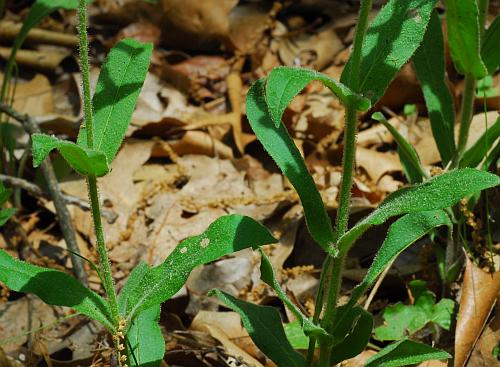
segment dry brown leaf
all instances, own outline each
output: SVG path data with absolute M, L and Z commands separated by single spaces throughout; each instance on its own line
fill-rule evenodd
M 192 130 L 194 131 L 187 131 L 180 141 L 170 143 L 173 150 L 180 156 L 191 154 L 205 155 L 211 157 L 220 157 L 225 159 L 229 159 L 233 158 L 233 152 L 231 148 L 207 133 L 200 131 Z
M 454 367 L 460 367 L 464 366 L 475 344 L 478 339 L 500 291 L 500 272 L 490 274 L 477 267 L 474 263 L 467 258 L 465 270 L 456 329 L 455 334 L 455 354 Z
M 31 116 L 39 116 L 53 113 L 54 109 L 52 95 L 52 88 L 48 79 L 48 78 L 41 74 L 36 74 L 34 78 L 25 83 L 19 82 L 16 87 L 16 91 L 13 108 L 20 112 L 29 114 Z
M 377 183 L 384 174 L 397 171 L 401 171 L 402 167 L 399 158 L 396 154 L 392 154 L 388 152 L 383 153 L 372 149 L 368 149 L 361 147 L 359 147 L 356 152 L 356 164 L 365 170 L 373 181 Z
M 42 47 L 38 50 L 29 50 L 21 49 L 16 52 L 16 61 L 18 64 L 27 66 L 38 70 L 53 71 L 60 65 L 62 61 L 72 54 L 67 49 L 56 47 L 48 47 Z M 0 47 L 0 57 L 6 60 L 10 57 L 11 51 L 11 47 Z

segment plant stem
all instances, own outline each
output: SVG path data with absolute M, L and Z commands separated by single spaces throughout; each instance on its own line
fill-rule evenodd
M 78 14 L 79 22 L 78 28 L 79 36 L 79 43 L 80 65 L 82 76 L 84 111 L 84 122 L 87 135 L 87 146 L 92 149 L 94 141 L 93 134 L 93 122 L 92 103 L 90 87 L 89 58 L 87 30 L 88 15 L 87 14 L 86 0 L 79 0 Z
M 111 267 L 106 248 L 102 223 L 97 184 L 97 177 L 89 175 L 87 179 L 88 190 L 90 199 L 92 216 L 93 220 L 99 258 L 100 268 L 103 278 L 103 285 L 107 295 L 114 323 L 118 326 L 119 318 L 116 293 L 111 272 Z M 93 116 L 91 94 L 90 89 L 88 45 L 87 32 L 87 13 L 86 0 L 79 0 L 78 14 L 79 20 L 80 60 L 82 77 L 84 112 L 84 120 L 87 137 L 87 144 L 88 148 L 92 149 L 94 144 L 93 133 Z
M 345 126 L 342 171 L 342 180 L 339 194 L 340 198 L 337 212 L 334 238 L 336 242 L 347 230 L 349 215 L 353 174 L 356 149 L 357 115 L 357 111 L 351 103 L 345 105 Z M 323 319 L 321 323 L 327 330 L 331 329 L 335 320 L 337 299 L 341 288 L 342 280 L 342 274 L 346 253 L 341 253 L 338 258 L 333 259 L 331 270 L 327 269 L 322 270 L 331 272 L 325 288 L 328 292 L 324 306 L 325 310 Z M 372 0 L 361 0 L 358 23 L 357 24 L 354 38 L 353 51 L 351 57 L 351 71 L 349 85 L 354 91 L 359 92 L 359 81 L 362 47 L 365 35 L 368 25 L 368 16 L 372 7 Z M 332 346 L 328 342 L 320 341 L 320 356 L 319 367 L 330 367 L 330 355 Z M 322 300 L 317 300 L 317 302 L 322 302 Z
M 467 142 L 472 118 L 476 84 L 476 80 L 474 76 L 470 74 L 465 76 L 465 87 L 462 98 L 461 115 L 459 138 L 457 146 L 457 151 L 453 161 L 453 167 L 457 167 L 464 152 L 466 147 Z
M 107 295 L 110 306 L 113 319 L 117 326 L 119 319 L 116 293 L 111 273 L 111 267 L 106 248 L 102 223 L 101 218 L 97 184 L 97 180 L 95 176 L 88 176 L 87 178 L 88 190 L 91 204 L 91 208 L 95 232 L 101 272 L 103 277 L 103 285 Z

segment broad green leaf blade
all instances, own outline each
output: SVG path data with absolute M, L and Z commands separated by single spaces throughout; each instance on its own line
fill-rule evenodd
M 293 349 L 285 334 L 279 313 L 275 308 L 268 306 L 261 306 L 240 300 L 220 290 L 212 290 L 209 295 L 215 296 L 229 308 L 236 312 L 240 315 L 243 325 L 256 345 L 268 357 L 279 366 L 302 367 L 306 365 L 304 357 L 299 353 Z
M 0 209 L 0 226 L 4 225 L 10 218 L 11 216 L 15 214 L 16 210 L 15 208 L 3 208 L 5 209 Z
M 98 177 L 105 175 L 109 170 L 105 155 L 103 153 L 81 147 L 71 142 L 58 139 L 56 137 L 43 134 L 32 134 L 32 145 L 33 163 L 34 167 L 38 167 L 53 149 L 57 149 L 71 167 L 80 174 L 85 176 L 90 175 Z
M 247 116 L 252 129 L 260 142 L 295 188 L 300 198 L 303 207 L 308 228 L 313 239 L 326 251 L 333 251 L 333 231 L 330 219 L 326 211 L 322 199 L 299 151 L 290 137 L 286 128 L 283 124 L 276 128 L 268 111 L 265 99 L 264 79 L 260 79 L 253 84 L 247 94 L 246 105 Z
M 448 33 L 448 41 L 452 58 L 457 71 L 464 75 L 470 74 L 477 78 L 481 78 L 487 75 L 488 72 L 481 58 L 480 51 L 480 38 L 478 14 L 478 9 L 476 0 L 445 0 L 446 10 L 446 17 Z
M 498 142 L 497 141 L 500 136 L 500 118 L 497 118 L 496 122 L 486 130 L 484 134 L 465 152 L 460 162 L 460 167 L 476 167 L 485 159 L 493 145 Z
M 283 325 L 286 336 L 291 345 L 294 349 L 298 349 L 307 350 L 309 346 L 309 337 L 306 336 L 304 332 L 300 320 L 295 320 L 295 321 Z
M 411 144 L 400 134 L 398 130 L 391 125 L 380 112 L 377 112 L 372 115 L 372 118 L 380 122 L 387 128 L 398 144 L 398 152 L 403 169 L 411 183 L 417 183 L 422 181 L 426 174 L 421 164 L 419 156 Z
M 345 252 L 350 248 L 354 241 L 372 225 L 379 225 L 383 223 L 391 217 L 403 214 L 410 213 L 443 209 L 451 206 L 458 202 L 460 199 L 486 189 L 500 185 L 500 177 L 494 174 L 470 168 L 464 168 L 450 171 L 435 177 L 421 184 L 416 185 L 399 190 L 388 196 L 380 206 L 368 216 L 359 222 L 344 235 L 340 239 L 338 244 L 340 252 Z
M 130 295 L 139 284 L 146 274 L 150 269 L 149 265 L 146 263 L 141 261 L 132 271 L 129 276 L 118 297 L 117 304 L 118 302 L 118 308 L 121 314 L 126 314 L 127 309 L 128 305 L 128 295 Z
M 484 35 L 484 39 L 482 44 L 481 53 L 481 57 L 487 69 L 489 74 L 494 74 L 500 66 L 500 16 L 497 16 L 487 30 Z
M 405 339 L 388 346 L 372 357 L 366 362 L 365 367 L 397 367 L 417 364 L 429 360 L 443 360 L 451 358 L 450 354 L 444 351 L 428 346 L 428 345 Z
M 385 269 L 402 251 L 427 234 L 434 228 L 444 225 L 452 227 L 451 221 L 448 215 L 442 210 L 434 210 L 407 214 L 399 219 L 390 226 L 386 237 L 374 260 L 362 282 L 354 288 L 349 304 L 354 305 L 362 295 L 376 280 Z
M 313 81 L 319 81 L 331 90 L 340 100 L 344 105 L 348 104 L 361 111 L 367 111 L 371 106 L 369 100 L 356 94 L 343 84 L 328 76 L 313 70 L 295 67 L 278 67 L 273 69 L 267 78 L 266 91 L 266 99 L 269 111 L 276 127 L 279 127 L 283 113 L 289 104 L 298 93 L 308 84 Z
M 356 356 L 364 350 L 370 339 L 372 333 L 374 321 L 372 315 L 360 307 L 356 307 L 359 313 L 359 316 L 349 333 L 341 342 L 332 348 L 330 364 L 335 365 L 343 361 Z
M 455 153 L 454 127 L 455 119 L 454 105 L 452 96 L 445 80 L 445 69 L 444 46 L 443 36 L 440 19 L 435 9 L 431 16 L 426 34 L 422 43 L 413 56 L 413 61 L 415 68 L 425 99 L 432 130 L 434 138 L 444 165 L 450 161 Z
M 124 39 L 113 47 L 107 57 L 101 70 L 93 98 L 94 118 L 94 150 L 104 153 L 109 164 L 113 161 L 124 137 L 147 73 L 152 52 L 152 44 L 143 44 L 132 39 Z M 77 144 L 82 147 L 87 148 L 87 137 L 86 128 L 82 126 L 78 137 Z
M 165 352 L 165 341 L 159 325 L 160 311 L 160 303 L 148 309 L 143 311 L 133 320 L 130 328 L 127 333 L 127 339 L 129 344 L 127 349 L 128 353 L 128 365 L 134 367 L 156 367 L 161 365 Z
M 238 215 L 228 215 L 218 219 L 211 224 L 203 234 L 185 239 L 178 244 L 176 248 L 162 264 L 149 270 L 142 277 L 134 276 L 135 286 L 123 290 L 121 297 L 127 298 L 127 319 L 132 319 L 139 312 L 162 302 L 176 294 L 182 287 L 192 270 L 196 267 L 216 260 L 221 257 L 246 248 L 251 248 L 255 249 L 263 245 L 278 242 L 265 227 L 249 217 Z
M 65 273 L 55 270 L 37 266 L 15 259 L 2 250 L 0 250 L 0 280 L 9 288 L 17 292 L 32 293 L 39 296 L 46 304 L 70 307 L 99 322 L 110 330 L 113 330 L 111 314 L 108 304 L 97 294 L 84 286 L 75 279 Z
M 355 91 L 370 99 L 373 105 L 382 97 L 389 84 L 399 70 L 411 57 L 422 41 L 432 10 L 437 0 L 390 0 L 379 12 L 368 28 L 362 47 L 362 56 L 360 68 L 360 77 L 358 89 L 349 84 L 351 69 L 351 59 L 346 65 L 342 74 L 340 81 Z
M 307 336 L 324 337 L 329 337 L 329 334 L 321 327 L 315 324 L 301 312 L 299 308 L 289 299 L 277 280 L 271 262 L 265 253 L 259 248 L 261 255 L 261 264 L 260 268 L 261 274 L 261 279 L 275 291 L 278 297 L 294 315 L 299 320 L 304 331 Z

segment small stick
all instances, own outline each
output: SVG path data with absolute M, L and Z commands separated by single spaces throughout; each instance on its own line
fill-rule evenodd
M 373 299 L 379 288 L 389 271 L 394 261 L 393 259 L 387 266 L 385 270 L 382 273 L 377 280 L 368 297 L 365 303 L 363 308 L 367 311 Z
M 20 188 L 26 191 L 32 195 L 36 197 L 40 197 L 45 198 L 50 200 L 50 194 L 44 191 L 38 186 L 24 179 L 19 178 L 6 175 L 0 174 L 0 181 L 8 186 L 13 187 Z M 62 193 L 63 198 L 66 204 L 76 205 L 80 208 L 85 211 L 90 211 L 90 206 L 87 201 L 75 196 Z M 103 217 L 106 218 L 107 222 L 111 224 L 115 222 L 118 216 L 117 214 L 109 210 L 103 209 L 102 212 Z
M 71 251 L 70 256 L 73 266 L 73 271 L 77 279 L 84 285 L 88 284 L 87 276 L 83 264 L 82 258 L 78 256 L 80 252 L 76 239 L 75 232 L 68 209 L 67 208 L 52 165 L 48 156 L 41 165 L 41 171 L 47 183 L 47 187 L 54 204 L 56 210 L 58 222 L 62 233 L 68 248 Z M 0 102 L 0 110 L 8 115 L 22 124 L 25 131 L 31 135 L 35 133 L 41 133 L 40 129 L 38 125 L 30 116 L 22 114 L 14 110 L 7 104 Z

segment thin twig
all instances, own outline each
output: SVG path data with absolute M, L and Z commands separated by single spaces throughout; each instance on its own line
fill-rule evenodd
M 6 175 L 0 174 L 0 181 L 10 187 L 20 188 L 21 189 L 36 197 L 40 197 L 51 200 L 50 194 L 38 186 L 24 179 L 19 178 Z M 90 211 L 90 206 L 88 202 L 76 196 L 66 194 L 62 193 L 63 199 L 67 205 L 74 205 L 85 211 Z M 107 222 L 111 224 L 115 222 L 118 216 L 115 212 L 105 209 L 102 210 L 102 215 L 106 218 Z
M 370 293 L 365 303 L 363 308 L 367 311 L 373 299 L 379 288 L 389 271 L 394 261 L 393 259 L 387 266 L 385 270 L 382 273 L 377 280 Z
M 71 251 L 70 256 L 73 266 L 73 271 L 78 280 L 84 284 L 88 284 L 87 277 L 83 265 L 83 261 L 78 255 L 80 252 L 76 239 L 75 232 L 68 209 L 67 209 L 64 198 L 61 191 L 52 165 L 48 156 L 42 163 L 40 167 L 43 175 L 47 183 L 47 187 L 54 204 L 56 210 L 57 218 L 60 228 L 69 250 Z M 39 126 L 30 116 L 21 114 L 13 109 L 7 104 L 0 102 L 0 110 L 8 115 L 22 124 L 25 131 L 30 135 L 41 132 Z

